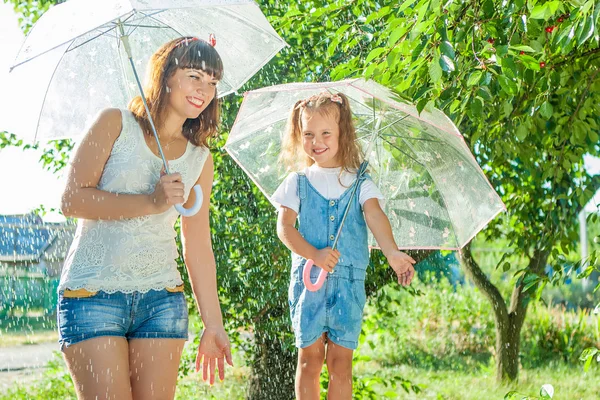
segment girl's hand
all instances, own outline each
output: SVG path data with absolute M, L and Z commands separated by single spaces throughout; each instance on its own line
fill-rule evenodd
M 340 252 L 337 250 L 332 250 L 329 246 L 320 250 L 317 250 L 316 255 L 313 259 L 315 265 L 321 268 L 330 273 L 333 272 L 334 268 L 336 265 L 340 256 Z
M 172 173 L 174 174 L 162 175 L 155 187 L 154 191 L 150 196 L 157 214 L 164 212 L 175 204 L 180 204 L 184 203 L 184 186 L 181 175 L 178 173 Z
M 412 281 L 415 272 L 413 264 L 417 263 L 414 259 L 405 253 L 398 250 L 393 251 L 393 252 L 386 256 L 389 263 L 392 268 L 395 272 L 398 278 L 398 283 L 403 286 L 408 286 Z
M 225 369 L 224 360 L 231 366 L 233 365 L 230 347 L 230 342 L 224 328 L 205 328 L 201 337 L 196 360 L 196 372 L 200 371 L 200 365 L 202 362 L 203 378 L 205 382 L 210 374 L 210 385 L 214 384 L 215 378 L 215 367 L 218 366 L 220 381 L 224 380 Z

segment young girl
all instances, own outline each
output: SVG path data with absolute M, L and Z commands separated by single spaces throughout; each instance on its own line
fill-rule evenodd
M 164 176 L 162 163 L 141 97 L 133 99 L 126 110 L 110 109 L 102 111 L 85 136 L 73 158 L 61 206 L 64 215 L 78 218 L 78 229 L 64 266 L 59 287 L 58 321 L 59 341 L 79 399 L 169 399 L 174 397 L 181 353 L 188 336 L 188 309 L 176 260 L 178 254 L 173 225 L 178 217 L 173 204 L 194 204 L 195 194 L 189 190 L 197 183 L 201 186 L 204 196 L 202 207 L 196 215 L 182 218 L 181 227 L 184 260 L 205 328 L 201 338 L 196 367 L 202 359 L 204 380 L 209 372 L 212 384 L 217 364 L 222 380 L 225 359 L 231 364 L 229 340 L 224 329 L 217 292 L 216 270 L 209 225 L 209 202 L 213 179 L 213 161 L 206 144 L 209 137 L 216 134 L 219 114 L 216 86 L 223 73 L 222 62 L 215 49 L 205 41 L 190 36 L 167 42 L 151 57 L 145 94 L 170 169 L 178 172 Z
M 341 93 L 334 95 L 323 93 L 296 103 L 290 116 L 286 135 L 283 140 L 282 159 L 288 166 L 302 172 L 290 174 L 273 195 L 273 200 L 280 205 L 278 221 L 278 236 L 292 252 L 292 267 L 289 300 L 292 323 L 299 352 L 296 379 L 296 395 L 298 399 L 319 399 L 319 377 L 325 359 L 330 377 L 328 399 L 352 399 L 352 358 L 361 330 L 363 310 L 366 300 L 364 281 L 369 259 L 367 232 L 368 225 L 402 285 L 409 285 L 414 274 L 413 259 L 399 250 L 393 238 L 390 224 L 379 203 L 383 196 L 372 180 L 362 175 L 353 201 L 351 186 L 357 178 L 357 170 L 360 164 L 360 153 L 347 97 Z M 315 292 L 308 291 L 302 281 L 303 269 L 307 259 L 312 259 L 315 265 L 330 273 L 322 288 Z M 338 250 L 331 250 L 343 213 L 349 201 L 350 207 L 338 244 Z M 311 281 L 315 280 L 320 270 L 315 267 L 311 273 Z M 298 218 L 299 228 L 294 227 Z

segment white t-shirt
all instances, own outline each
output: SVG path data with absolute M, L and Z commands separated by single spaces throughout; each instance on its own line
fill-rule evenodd
M 304 173 L 310 183 L 321 195 L 327 199 L 338 199 L 353 184 L 356 179 L 356 171 L 350 172 L 344 170 L 340 176 L 341 167 L 333 168 L 322 168 L 315 164 L 304 169 Z M 272 196 L 271 201 L 277 206 L 284 206 L 293 210 L 298 214 L 300 202 L 297 189 L 298 179 L 298 174 L 294 172 L 288 175 Z M 372 180 L 366 179 L 360 187 L 359 201 L 362 208 L 364 202 L 372 198 L 378 198 L 383 209 L 382 202 L 384 198 L 381 192 Z

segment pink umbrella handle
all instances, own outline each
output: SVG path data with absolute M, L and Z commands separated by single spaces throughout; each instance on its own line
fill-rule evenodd
M 320 272 L 316 282 L 315 283 L 311 282 L 310 273 L 314 265 L 314 260 L 308 259 L 304 267 L 303 274 L 303 280 L 306 287 L 309 291 L 314 292 L 320 289 L 325 281 L 327 276 L 327 272 L 322 268 Z

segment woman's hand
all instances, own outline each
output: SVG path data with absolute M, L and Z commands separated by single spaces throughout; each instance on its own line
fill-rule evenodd
M 163 213 L 175 204 L 182 204 L 184 201 L 184 186 L 181 175 L 178 173 L 167 174 L 162 175 L 155 187 L 155 189 L 151 196 L 154 207 L 157 214 Z
M 220 381 L 224 379 L 225 368 L 224 361 L 226 360 L 229 365 L 233 367 L 229 338 L 223 327 L 219 328 L 205 328 L 201 337 L 196 360 L 196 372 L 200 371 L 200 365 L 202 362 L 203 378 L 205 382 L 210 374 L 210 385 L 214 384 L 215 378 L 215 367 L 218 366 Z

